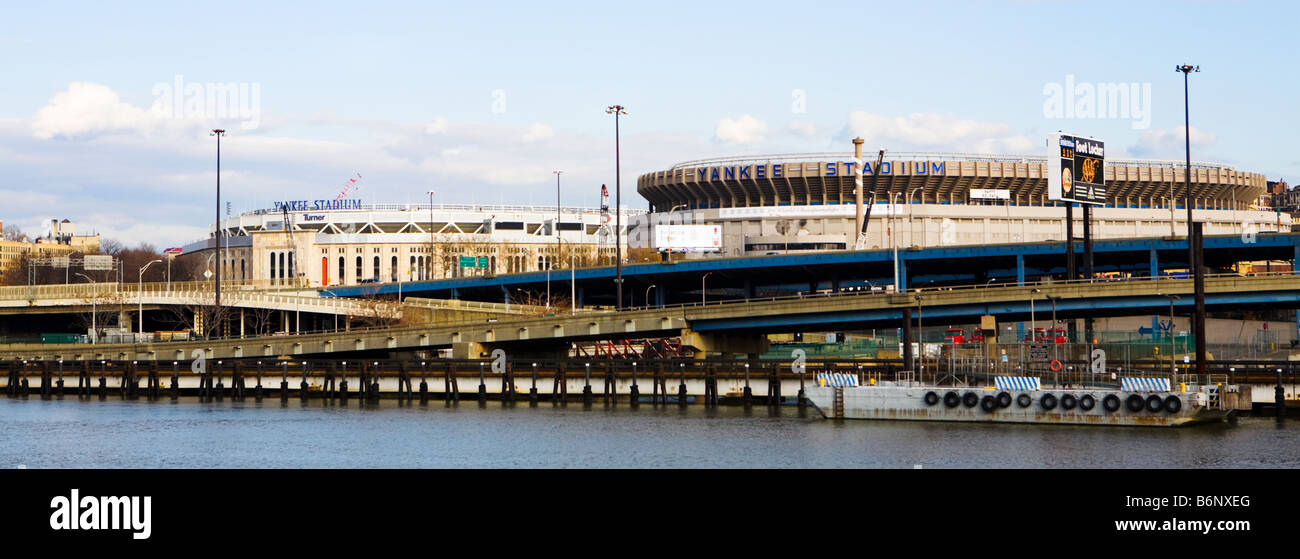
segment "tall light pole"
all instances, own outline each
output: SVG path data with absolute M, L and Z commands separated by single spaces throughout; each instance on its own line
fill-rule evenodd
M 221 249 L 222 228 L 221 217 L 220 176 L 220 151 L 221 139 L 227 132 L 223 129 L 213 129 L 209 135 L 217 138 L 216 180 L 215 235 L 214 254 L 218 254 Z M 222 263 L 224 254 L 217 258 L 215 281 L 214 317 L 218 322 L 218 335 L 221 335 L 221 287 Z
M 1185 182 L 1188 201 L 1188 236 L 1189 272 L 1193 281 L 1194 302 L 1191 315 L 1192 331 L 1196 345 L 1196 360 L 1197 374 L 1205 376 L 1205 352 L 1206 338 L 1204 298 L 1204 266 L 1200 259 L 1204 229 L 1194 228 L 1192 217 L 1193 202 L 1190 177 L 1191 171 L 1190 146 L 1190 124 L 1188 94 L 1188 77 L 1191 72 L 1199 72 L 1199 66 L 1185 65 L 1175 68 L 1184 74 L 1185 132 L 1186 165 Z
M 646 289 L 645 300 L 645 304 L 647 308 L 650 308 L 650 301 L 648 298 L 650 290 L 658 286 L 654 285 L 656 284 L 652 284 Z
M 91 299 L 92 303 L 92 328 L 91 343 L 95 344 L 97 340 L 96 307 L 96 297 L 94 292 L 92 291 Z M 91 282 L 92 286 L 97 283 L 92 278 L 82 273 L 74 274 L 85 278 Z M 93 286 L 92 290 L 96 289 Z
M 1191 258 L 1195 257 L 1192 251 L 1190 236 L 1193 219 L 1193 202 L 1190 177 L 1191 168 L 1190 153 L 1190 131 L 1188 97 L 1188 75 L 1192 72 L 1199 72 L 1199 66 L 1182 65 L 1175 68 L 1184 74 L 1185 96 L 1185 142 L 1186 156 L 1185 181 L 1189 246 L 1189 254 Z M 1190 259 L 1189 264 L 1194 262 Z
M 142 277 L 147 268 L 153 264 L 162 262 L 162 260 L 155 259 L 147 263 L 139 269 L 137 288 L 138 300 L 138 312 L 139 316 L 138 325 L 138 334 L 142 334 L 143 317 L 142 300 L 143 289 L 142 282 Z
M 713 272 L 708 272 L 702 276 L 702 289 L 701 293 L 702 305 L 706 304 L 706 279 Z
M 619 116 L 628 114 L 622 105 L 613 105 L 606 108 L 607 114 L 613 114 L 615 118 L 616 138 L 616 223 L 615 231 L 616 259 L 616 293 L 617 301 L 614 309 L 620 309 L 623 303 L 622 296 L 623 279 L 621 272 L 621 262 L 622 256 L 621 247 L 621 168 L 619 138 Z

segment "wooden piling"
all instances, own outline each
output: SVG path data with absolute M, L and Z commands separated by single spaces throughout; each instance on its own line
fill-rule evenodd
M 555 368 L 555 374 L 553 379 L 552 396 L 552 400 L 553 406 L 556 402 L 567 404 L 567 383 L 565 365 L 558 361 Z

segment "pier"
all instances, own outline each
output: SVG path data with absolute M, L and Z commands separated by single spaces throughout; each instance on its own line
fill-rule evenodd
M 995 372 L 954 371 L 935 366 L 922 373 L 906 370 L 898 359 L 807 361 L 799 374 L 790 361 L 729 359 L 577 360 L 524 360 L 383 359 L 311 360 L 222 359 L 201 361 L 96 360 L 92 361 L 0 361 L 0 388 L 8 398 L 158 400 L 197 397 L 204 401 L 241 400 L 329 400 L 362 402 L 389 399 L 420 403 L 500 400 L 511 403 L 634 405 L 806 405 L 802 390 L 816 384 L 819 373 L 837 373 L 855 376 L 859 384 L 913 382 L 975 387 L 992 385 Z M 1206 378 L 1191 376 L 1184 380 L 1204 384 L 1236 385 L 1239 391 L 1228 395 L 1230 408 L 1266 413 L 1300 411 L 1300 366 L 1270 361 L 1210 362 Z M 1045 384 L 1083 388 L 1117 385 L 1110 375 L 1085 372 L 1085 363 L 1077 361 L 1059 373 L 1039 372 Z M 1150 370 L 1130 370 L 1124 374 L 1169 378 L 1164 365 Z

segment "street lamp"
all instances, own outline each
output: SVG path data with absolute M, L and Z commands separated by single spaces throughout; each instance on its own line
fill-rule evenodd
M 922 295 L 918 293 L 914 295 L 917 305 L 918 312 L 917 321 L 919 358 L 917 365 L 921 375 L 923 376 L 925 352 L 922 318 Z
M 1169 298 L 1170 306 L 1170 310 L 1169 334 L 1171 347 L 1170 352 L 1171 379 L 1176 379 L 1176 366 L 1174 356 L 1176 349 L 1174 337 L 1174 305 L 1175 301 L 1179 300 L 1180 296 L 1172 294 L 1163 295 Z
M 1054 296 L 1048 295 L 1047 298 L 1051 301 L 1052 307 L 1052 332 L 1051 337 L 1053 345 L 1053 354 L 1055 360 L 1059 360 L 1059 345 L 1056 340 L 1057 318 L 1056 314 L 1057 310 L 1057 303 L 1061 296 Z
M 622 292 L 623 280 L 621 270 L 621 261 L 622 257 L 621 246 L 621 170 L 619 138 L 619 116 L 628 114 L 622 105 L 613 105 L 606 108 L 607 114 L 613 114 L 615 118 L 616 138 L 616 221 L 615 231 L 616 235 L 615 241 L 616 249 L 616 294 L 617 298 L 615 309 L 622 308 Z
M 561 214 L 561 200 L 560 177 L 564 170 L 556 170 L 552 172 L 556 177 L 557 207 L 557 215 L 554 228 L 557 243 L 555 257 L 552 261 L 559 261 L 562 250 L 562 246 L 560 230 Z M 548 266 L 548 306 L 549 308 L 550 288 L 550 275 L 549 271 L 551 266 Z M 570 300 L 571 308 L 574 302 Z
M 92 302 L 92 328 L 91 343 L 95 344 L 97 339 L 96 310 L 96 300 L 95 293 L 92 292 L 91 300 Z M 76 273 L 74 274 L 86 278 L 93 285 L 97 283 L 94 280 L 88 276 L 82 273 Z
M 647 287 L 645 295 L 645 304 L 647 308 L 650 308 L 650 304 L 649 295 L 650 290 L 658 286 L 654 285 L 656 284 L 652 284 Z
M 897 193 L 891 193 L 889 198 L 890 202 L 890 210 L 889 223 L 891 224 L 890 231 L 890 241 L 893 254 L 894 287 L 897 294 L 905 291 L 899 283 L 900 279 L 900 272 L 898 259 L 897 242 L 893 233 L 896 226 L 896 221 L 897 209 L 894 201 L 898 195 L 903 195 L 899 192 Z
M 702 278 L 702 288 L 701 293 L 702 305 L 706 304 L 706 280 L 708 276 L 712 274 L 712 272 L 707 272 Z
M 911 204 L 912 195 L 918 191 L 923 189 L 925 187 L 916 187 L 909 192 L 905 198 L 905 202 L 908 208 L 909 220 L 908 219 L 909 231 L 909 236 L 910 246 L 917 246 L 915 242 L 915 237 L 913 223 L 914 210 Z M 923 243 L 926 241 L 923 237 Z
M 216 213 L 214 254 L 219 253 L 221 249 L 222 226 L 221 219 L 220 176 L 220 151 L 221 139 L 227 132 L 223 129 L 213 129 L 209 135 L 217 137 L 216 180 Z M 222 261 L 226 255 L 222 255 L 217 261 L 217 271 L 215 279 L 214 317 L 221 317 L 221 273 Z
M 1034 288 L 1031 292 L 1031 296 L 1029 299 L 1031 314 L 1031 328 L 1029 336 L 1031 344 L 1036 341 L 1036 323 L 1034 311 L 1034 294 L 1040 293 L 1042 289 Z
M 161 263 L 163 260 L 156 259 L 147 263 L 139 269 L 137 286 L 138 300 L 138 311 L 139 315 L 138 334 L 142 334 L 143 319 L 142 298 L 143 291 L 142 280 L 143 272 L 150 266 L 155 263 Z
M 434 190 L 427 190 L 430 202 L 429 206 L 430 216 L 429 227 L 430 241 L 429 248 L 425 255 L 424 278 L 427 280 L 432 279 L 432 256 L 434 245 L 434 229 L 433 202 Z

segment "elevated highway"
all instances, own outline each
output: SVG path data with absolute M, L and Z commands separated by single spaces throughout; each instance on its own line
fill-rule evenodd
M 370 355 L 449 349 L 456 358 L 480 358 L 495 347 L 510 348 L 517 355 L 556 356 L 566 354 L 571 342 L 585 340 L 680 336 L 684 345 L 706 354 L 729 353 L 759 354 L 766 349 L 765 333 L 899 327 L 905 308 L 926 319 L 965 321 L 992 314 L 1000 322 L 1029 321 L 1032 303 L 1040 314 L 1050 312 L 1050 298 L 1056 298 L 1057 316 L 1122 316 L 1163 313 L 1169 306 L 1167 295 L 1180 295 L 1177 305 L 1191 305 L 1192 280 L 1156 278 L 1111 281 L 1041 282 L 1022 285 L 992 284 L 917 290 L 908 293 L 844 292 L 620 310 L 587 310 L 536 316 L 507 316 L 440 321 L 431 324 L 282 336 L 271 336 L 139 344 L 0 345 L 0 359 L 152 359 L 172 360 L 189 359 L 198 348 L 211 358 L 270 356 L 318 356 L 342 353 Z M 1249 308 L 1300 308 L 1300 276 L 1287 273 L 1250 276 L 1214 274 L 1206 278 L 1206 308 L 1213 311 Z

